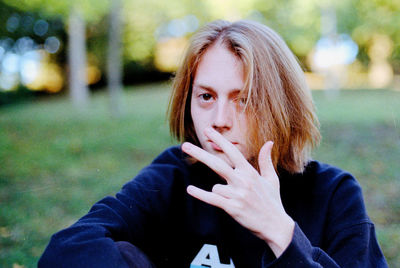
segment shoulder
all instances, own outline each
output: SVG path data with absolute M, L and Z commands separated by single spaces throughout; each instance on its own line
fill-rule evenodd
M 342 215 L 341 224 L 346 222 L 342 220 L 347 217 L 355 219 L 355 222 L 361 222 L 368 221 L 368 217 L 366 211 L 363 198 L 361 186 L 353 175 L 349 172 L 334 166 L 316 161 L 311 161 L 307 166 L 303 173 L 294 174 L 290 174 L 283 172 L 281 183 L 284 193 L 288 199 L 295 203 L 313 204 L 311 206 L 315 209 L 327 212 L 331 222 L 339 223 L 335 216 Z
M 306 168 L 304 174 L 302 174 L 302 177 L 313 182 L 316 191 L 328 193 L 329 192 L 333 195 L 337 195 L 337 194 L 353 196 L 356 195 L 361 198 L 362 192 L 360 185 L 356 179 L 350 172 L 328 164 L 316 161 L 311 161 Z
M 299 187 L 307 192 L 321 192 L 332 191 L 340 186 L 349 187 L 354 187 L 358 188 L 360 187 L 353 175 L 349 172 L 328 164 L 317 161 L 310 161 L 302 173 L 290 174 L 284 170 L 278 170 L 281 175 L 281 182 L 285 185 L 293 187 Z
M 173 177 L 188 176 L 190 165 L 187 159 L 187 155 L 181 150 L 180 146 L 173 146 L 166 149 L 151 162 L 151 164 L 141 170 L 138 175 L 137 178 L 143 177 L 154 176 L 169 177 Z
M 132 180 L 125 184 L 122 190 L 124 191 L 141 190 L 159 190 L 167 188 L 179 182 L 182 183 L 190 178 L 190 165 L 187 161 L 186 156 L 182 151 L 179 146 L 172 146 L 165 150 L 159 155 L 147 166 L 142 169 Z M 188 182 L 184 183 L 188 185 Z
M 166 149 L 162 152 L 152 161 L 151 165 L 163 164 L 166 165 L 182 165 L 182 164 L 186 165 L 186 160 L 185 162 L 186 157 L 185 152 L 184 154 L 180 147 L 181 146 L 177 145 L 176 146 L 172 146 Z
M 319 193 L 319 196 L 324 195 L 329 205 L 329 217 L 332 224 L 338 225 L 343 225 L 342 228 L 350 226 L 356 223 L 360 223 L 371 222 L 367 214 L 361 187 L 355 177 L 350 173 L 337 167 L 316 161 L 312 161 L 307 168 L 305 174 L 309 177 L 313 178 L 315 193 Z
M 152 161 L 149 165 L 145 167 L 132 179 L 125 184 L 120 191 L 116 194 L 116 198 L 131 208 L 135 207 L 139 207 L 144 211 L 151 213 L 166 213 L 164 208 L 170 206 L 172 200 L 185 198 L 186 188 L 190 183 L 191 179 L 190 164 L 187 163 L 186 156 L 181 150 L 179 146 L 173 146 L 165 150 Z

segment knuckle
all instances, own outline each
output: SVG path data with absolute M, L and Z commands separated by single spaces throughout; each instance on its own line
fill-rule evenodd
M 244 193 L 242 194 L 248 194 L 252 192 L 256 188 L 255 184 L 255 180 L 254 180 L 250 178 L 243 181 L 243 187 Z
M 228 213 L 234 218 L 239 217 L 241 214 L 244 208 L 243 204 L 240 202 L 236 202 L 232 203 L 229 209 Z
M 242 203 L 243 204 L 247 199 L 248 201 L 251 195 L 250 191 L 246 190 L 241 190 L 239 191 L 238 192 L 238 199 L 241 201 L 238 205 L 237 203 L 237 207 L 243 207 Z
M 218 184 L 215 184 L 212 189 L 212 192 L 217 193 L 219 193 L 221 190 L 222 185 Z
M 236 202 L 235 207 L 236 212 L 237 210 L 237 214 L 240 214 L 245 208 L 245 207 L 242 202 Z

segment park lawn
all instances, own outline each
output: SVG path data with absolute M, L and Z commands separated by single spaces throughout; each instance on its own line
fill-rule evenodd
M 113 195 L 144 166 L 165 148 L 176 143 L 169 134 L 165 112 L 170 91 L 168 83 L 136 86 L 124 91 L 123 115 L 117 119 L 110 116 L 107 97 L 104 92 L 94 94 L 86 110 L 79 110 L 71 106 L 66 97 L 52 97 L 0 108 L 0 267 L 12 267 L 16 265 L 34 267 L 53 233 L 71 224 L 88 211 L 93 203 L 107 195 Z M 314 158 L 346 169 L 356 176 L 363 188 L 369 215 L 376 224 L 378 239 L 391 267 L 399 267 L 400 235 L 400 176 L 397 170 L 400 160 L 400 92 L 385 90 L 376 91 L 360 90 L 356 91 L 343 91 L 335 98 L 327 98 L 323 91 L 313 91 L 321 123 L 322 143 L 315 153 Z

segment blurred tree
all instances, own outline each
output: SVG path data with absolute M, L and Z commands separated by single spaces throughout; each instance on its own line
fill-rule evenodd
M 64 54 L 60 53 L 62 49 L 65 38 L 62 21 L 56 17 L 47 18 L 42 16 L 37 12 L 23 12 L 15 7 L 10 6 L 0 1 L 0 105 L 10 103 L 27 98 L 43 94 L 37 91 L 54 92 L 58 92 L 62 88 L 64 80 L 63 73 L 57 64 L 63 64 L 65 61 Z M 43 76 L 44 70 L 52 75 Z
M 108 53 L 108 59 L 107 63 L 108 69 L 108 88 L 110 96 L 110 105 L 111 111 L 113 116 L 118 117 L 121 112 L 121 106 L 120 102 L 122 87 L 121 43 L 121 0 L 111 0 L 111 7 L 109 17 L 109 22 Z
M 108 4 L 107 0 L 73 0 L 69 1 L 47 0 L 39 0 L 35 1 L 25 0 L 16 1 L 8 0 L 2 0 L 8 4 L 26 12 L 33 11 L 38 12 L 49 17 L 60 16 L 68 24 L 69 44 L 68 54 L 69 66 L 69 82 L 71 99 L 75 105 L 82 107 L 86 104 L 88 96 L 86 65 L 86 47 L 85 43 L 86 37 L 85 22 L 94 23 L 98 20 L 107 12 Z
M 243 18 L 257 20 L 270 26 L 284 36 L 289 45 L 304 63 L 309 52 L 319 37 L 319 20 L 320 12 L 317 0 L 296 0 L 274 1 L 252 0 L 243 1 L 239 0 L 228 1 L 224 0 L 213 0 L 195 1 L 191 0 L 179 1 L 175 0 L 165 1 L 150 0 L 146 1 L 131 0 L 125 1 L 124 16 L 126 23 L 124 34 L 124 57 L 125 63 L 132 61 L 139 62 L 146 66 L 154 67 L 153 65 L 157 43 L 169 38 L 189 37 L 193 33 L 182 30 L 187 24 L 182 26 L 177 20 L 183 20 L 188 14 L 197 19 L 198 26 L 215 19 L 222 19 L 235 20 Z
M 74 6 L 76 7 L 72 7 L 69 15 L 68 26 L 68 42 L 69 46 L 68 53 L 69 77 L 69 85 L 70 95 L 74 104 L 79 107 L 85 107 L 88 101 L 89 91 L 87 85 L 87 66 L 85 28 L 85 21 L 82 19 L 81 12 L 78 6 Z
M 198 21 L 206 21 L 210 19 L 209 10 L 203 1 L 183 0 L 180 1 L 176 0 L 165 1 L 153 0 L 142 1 L 138 0 L 125 0 L 124 4 L 123 16 L 125 20 L 125 25 L 123 34 L 124 56 L 125 64 L 132 61 L 141 63 L 143 65 L 153 69 L 153 64 L 155 48 L 159 40 L 167 38 L 177 38 L 187 35 L 186 26 L 184 23 L 180 23 L 181 19 L 188 15 L 193 14 Z
M 376 35 L 382 35 L 386 36 L 392 40 L 394 44 L 400 44 L 400 8 L 400 1 L 384 0 L 357 0 L 335 1 L 325 0 L 321 1 L 311 0 L 289 0 L 285 1 L 274 2 L 268 9 L 265 1 L 260 1 L 257 5 L 269 24 L 280 33 L 281 33 L 298 56 L 304 63 L 307 55 L 313 48 L 314 44 L 322 36 L 321 25 L 321 9 L 325 9 L 328 4 L 336 12 L 337 22 L 337 32 L 349 34 L 359 47 L 359 51 L 358 60 L 362 63 L 365 68 L 369 65 L 371 59 L 368 50 L 373 44 Z M 389 59 L 396 72 L 400 74 L 400 45 L 395 45 Z

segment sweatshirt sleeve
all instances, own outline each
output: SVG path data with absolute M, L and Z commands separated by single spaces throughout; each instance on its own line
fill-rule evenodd
M 38 267 L 129 267 L 115 242 L 120 241 L 127 241 L 142 249 L 147 246 L 146 241 L 154 238 L 157 234 L 154 230 L 154 226 L 162 221 L 163 213 L 167 213 L 170 202 L 169 194 L 174 184 L 180 176 L 179 170 L 172 163 L 165 163 L 164 157 L 142 170 L 134 179 L 127 183 L 115 197 L 106 197 L 94 205 L 88 213 L 71 226 L 53 235 L 38 263 Z
M 376 241 L 374 227 L 372 223 L 364 223 L 349 227 L 337 235 L 336 241 L 343 249 L 333 252 L 330 255 L 319 247 L 313 247 L 296 222 L 292 240 L 288 247 L 280 257 L 269 263 L 263 259 L 263 268 L 272 267 L 276 268 L 285 267 L 324 267 L 328 268 L 351 267 L 388 267 L 385 260 Z M 337 264 L 342 262 L 342 265 Z
M 123 203 L 116 199 L 108 197 L 94 205 L 89 213 L 72 226 L 53 235 L 45 251 L 38 262 L 38 267 L 128 267 L 117 247 L 114 241 L 118 239 L 117 236 L 127 232 L 127 223 L 123 215 L 120 210 L 126 210 Z
M 370 219 L 368 218 L 363 199 L 361 188 L 353 176 L 346 174 L 339 179 L 336 184 L 328 187 L 330 190 L 326 192 L 318 188 L 318 191 L 326 193 L 327 203 L 327 209 L 325 213 L 324 231 L 321 239 L 322 243 L 318 245 L 313 245 L 298 223 L 296 222 L 292 241 L 279 258 L 274 258 L 269 250 L 264 254 L 262 262 L 262 267 L 336 267 L 362 268 L 375 267 L 388 267 L 377 241 L 374 226 Z M 322 195 L 318 195 L 320 203 L 324 202 Z M 313 200 L 314 204 L 319 200 Z

